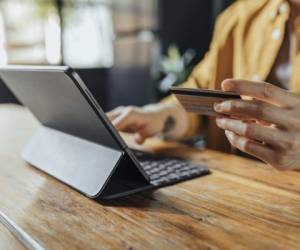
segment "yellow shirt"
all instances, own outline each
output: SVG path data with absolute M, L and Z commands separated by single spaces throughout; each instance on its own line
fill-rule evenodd
M 284 0 L 239 0 L 232 5 L 220 15 L 217 19 L 213 37 L 209 51 L 201 62 L 196 66 L 188 79 L 182 86 L 192 88 L 197 88 L 220 89 L 222 81 L 227 78 L 235 78 L 262 81 L 266 81 L 271 71 L 284 39 L 286 28 L 286 24 L 289 18 L 290 12 L 290 7 L 288 2 Z M 207 136 L 208 147 L 211 148 L 226 151 L 230 151 L 230 147 L 223 132 L 215 124 L 215 118 L 200 117 L 189 112 L 190 128 L 187 137 L 200 133 L 205 133 Z M 291 62 L 292 66 L 292 73 L 290 86 L 290 90 L 300 94 L 300 18 L 298 17 L 295 22 L 296 49 Z M 175 98 L 171 96 L 167 98 L 166 102 L 176 102 Z

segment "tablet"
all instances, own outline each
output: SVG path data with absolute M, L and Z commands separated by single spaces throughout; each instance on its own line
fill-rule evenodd
M 232 92 L 226 92 L 218 90 L 199 89 L 183 88 L 174 87 L 170 90 L 176 97 L 181 104 L 185 109 L 186 111 L 196 113 L 201 115 L 205 115 L 214 116 L 218 114 L 214 110 L 214 103 L 222 102 L 223 101 L 233 99 L 241 99 L 240 95 Z

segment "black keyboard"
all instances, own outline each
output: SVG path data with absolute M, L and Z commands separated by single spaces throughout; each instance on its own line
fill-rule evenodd
M 174 183 L 204 175 L 209 173 L 208 169 L 204 166 L 199 166 L 183 160 L 178 159 L 159 156 L 147 153 L 140 151 L 133 150 L 135 155 L 139 161 L 143 169 L 150 179 L 151 184 L 157 186 L 167 185 L 171 183 Z

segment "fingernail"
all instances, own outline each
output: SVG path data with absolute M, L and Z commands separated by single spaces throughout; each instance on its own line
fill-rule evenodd
M 229 107 L 229 105 L 225 100 L 224 102 L 218 103 L 215 105 L 214 104 L 215 111 L 220 113 L 223 112 L 228 111 Z
M 218 113 L 219 112 L 229 112 L 231 109 L 231 103 L 229 101 L 225 101 L 221 103 L 219 109 Z
M 222 118 L 217 118 L 216 121 L 218 127 L 223 128 L 224 126 L 224 121 L 226 121 Z
M 228 91 L 233 90 L 235 85 L 234 84 L 231 79 L 226 79 L 228 80 L 224 80 L 221 85 L 222 85 L 222 89 L 225 91 Z
M 225 133 L 228 138 L 229 138 L 233 135 L 232 134 L 230 131 L 226 130 L 225 129 Z
M 222 110 L 221 103 L 214 103 L 214 109 L 216 112 L 220 112 Z

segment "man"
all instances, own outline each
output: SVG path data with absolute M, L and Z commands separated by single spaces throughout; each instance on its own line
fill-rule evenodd
M 212 42 L 209 51 L 203 60 L 196 67 L 183 87 L 198 88 L 221 89 L 228 91 L 233 91 L 247 97 L 242 100 L 226 102 L 215 104 L 215 109 L 220 115 L 216 120 L 217 127 L 213 118 L 200 117 L 194 114 L 186 113 L 172 96 L 158 104 L 148 105 L 142 108 L 132 107 L 120 107 L 108 113 L 109 117 L 118 130 L 135 133 L 135 138 L 138 143 L 143 143 L 146 138 L 162 133 L 169 138 L 176 139 L 186 138 L 205 130 L 207 135 L 209 147 L 226 151 L 230 148 L 226 141 L 225 134 L 232 146 L 233 146 L 270 164 L 279 169 L 300 169 L 300 14 L 300 0 L 239 0 L 218 17 Z

